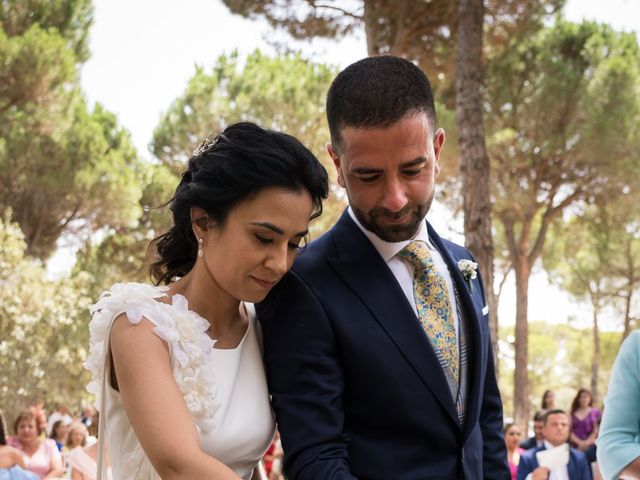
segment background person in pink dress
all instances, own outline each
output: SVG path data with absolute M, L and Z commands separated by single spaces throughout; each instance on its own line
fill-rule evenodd
M 507 458 L 511 476 L 511 480 L 516 480 L 517 476 L 517 468 L 520 460 L 520 456 L 525 450 L 519 446 L 522 434 L 519 426 L 513 423 L 507 423 L 504 428 L 504 437 L 507 450 Z
M 40 438 L 43 431 L 37 420 L 33 412 L 26 410 L 19 415 L 14 424 L 14 430 L 17 436 L 12 438 L 11 445 L 21 451 L 26 469 L 34 473 L 41 479 L 56 479 L 61 478 L 64 474 L 64 468 L 61 455 L 54 440 L 50 439 Z
M 25 467 L 21 452 L 15 448 L 7 444 L 8 436 L 6 432 L 6 423 L 0 410 L 0 480 L 34 480 L 38 478 L 32 473 L 24 469 Z

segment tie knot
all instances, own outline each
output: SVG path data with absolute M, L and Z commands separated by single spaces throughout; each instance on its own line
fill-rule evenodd
M 428 268 L 433 264 L 432 259 L 426 242 L 418 240 L 414 240 L 405 246 L 398 254 L 400 257 L 405 259 L 411 263 L 416 269 Z

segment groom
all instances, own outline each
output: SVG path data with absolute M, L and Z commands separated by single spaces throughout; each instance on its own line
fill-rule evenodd
M 483 285 L 472 263 L 460 270 L 459 260 L 473 260 L 468 250 L 440 238 L 425 219 L 433 199 L 445 134 L 436 125 L 434 101 L 428 79 L 420 69 L 408 61 L 390 55 L 363 59 L 341 72 L 333 82 L 327 97 L 327 115 L 332 140 L 327 149 L 336 167 L 339 185 L 346 189 L 350 205 L 335 225 L 299 255 L 293 269 L 257 308 L 263 327 L 268 380 L 283 444 L 285 472 L 290 479 L 510 479 L 502 430 L 502 405 L 495 378 Z

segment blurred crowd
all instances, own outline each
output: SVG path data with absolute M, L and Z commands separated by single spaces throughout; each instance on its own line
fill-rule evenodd
M 54 408 L 47 414 L 41 405 L 35 405 L 19 413 L 11 425 L 13 432 L 11 436 L 4 416 L 0 411 L 0 480 L 11 479 L 25 480 L 44 479 L 92 480 L 96 478 L 97 456 L 98 414 L 92 406 L 86 406 L 77 412 L 71 412 L 64 404 Z M 531 436 L 524 437 L 520 426 L 514 423 L 507 423 L 503 429 L 512 479 L 525 478 L 535 471 L 536 465 L 525 465 L 529 456 L 542 449 L 549 449 L 567 443 L 577 463 L 585 462 L 589 466 L 590 478 L 601 479 L 596 458 L 596 441 L 602 416 L 601 410 L 594 406 L 591 393 L 586 389 L 579 389 L 568 410 L 562 410 L 556 405 L 554 392 L 550 390 L 544 392 L 540 408 L 533 417 Z M 283 453 L 279 436 L 277 432 L 274 440 L 265 455 L 261 464 L 263 476 L 269 480 L 283 480 L 281 465 Z
M 596 457 L 596 440 L 598 436 L 602 411 L 593 405 L 593 399 L 589 390 L 583 388 L 578 390 L 568 410 L 563 410 L 556 405 L 554 391 L 546 390 L 543 395 L 540 408 L 532 418 L 532 435 L 524 439 L 520 426 L 513 423 L 507 423 L 504 428 L 504 434 L 512 480 L 538 477 L 534 474 L 539 468 L 535 454 L 540 451 L 562 446 L 566 444 L 569 446 L 569 477 L 579 479 L 583 478 L 597 480 L 601 479 Z M 547 478 L 550 472 L 544 468 L 540 472 L 540 478 Z
M 42 404 L 37 404 L 20 412 L 11 424 L 7 424 L 4 414 L 0 410 L 0 480 L 35 480 L 39 479 L 96 480 L 98 449 L 97 443 L 99 416 L 95 409 L 89 405 L 76 412 L 71 412 L 67 406 L 61 405 L 54 408 L 47 414 Z M 278 433 L 265 454 L 260 466 L 263 477 L 269 480 L 282 480 L 281 463 L 283 453 Z M 106 471 L 110 479 L 110 470 Z
M 47 415 L 42 405 L 38 404 L 26 409 L 19 413 L 12 423 L 8 425 L 4 416 L 0 411 L 0 480 L 9 479 L 63 479 L 84 480 L 95 479 L 96 473 L 98 415 L 93 407 L 87 406 L 77 413 L 73 413 L 64 405 L 55 408 Z

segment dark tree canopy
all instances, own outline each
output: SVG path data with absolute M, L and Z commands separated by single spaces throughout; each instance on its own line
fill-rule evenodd
M 458 22 L 458 2 L 449 0 L 433 0 L 429 2 L 406 0 L 326 0 L 322 1 L 310 0 L 222 0 L 231 12 L 253 19 L 265 18 L 274 28 L 284 30 L 294 38 L 303 40 L 315 37 L 333 38 L 339 40 L 346 35 L 364 30 L 369 55 L 392 54 L 405 57 L 418 62 L 429 75 L 436 88 L 450 87 L 455 69 L 455 39 Z M 485 32 L 487 45 L 491 48 L 500 48 L 517 37 L 538 29 L 544 16 L 560 10 L 565 0 L 486 0 L 485 5 Z

